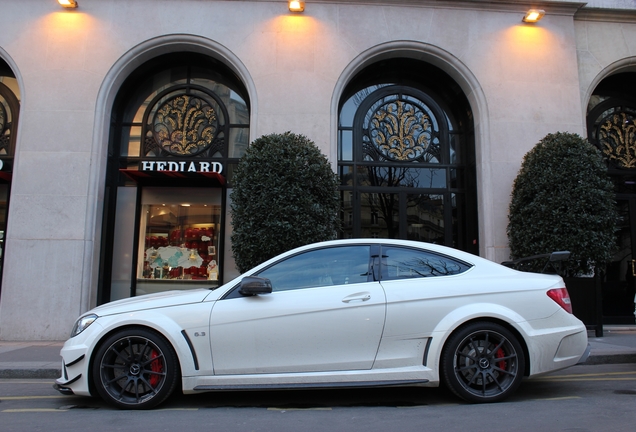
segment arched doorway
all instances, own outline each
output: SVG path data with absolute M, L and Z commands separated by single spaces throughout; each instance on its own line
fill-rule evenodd
M 636 289 L 636 108 L 636 91 L 633 84 L 636 79 L 636 72 L 624 72 L 607 77 L 598 85 L 592 94 L 588 107 L 587 118 L 588 139 L 601 150 L 606 159 L 610 175 L 614 181 L 619 217 L 616 234 L 616 250 L 614 258 L 609 264 L 603 282 L 603 319 L 606 324 L 635 324 L 634 305 Z
M 0 59 L 0 295 L 3 269 L 6 233 L 9 205 L 10 192 L 15 151 L 16 135 L 18 124 L 20 105 L 20 94 L 18 84 L 15 76 L 7 63 Z
M 338 168 L 341 181 L 341 193 L 343 228 L 343 237 L 401 238 L 443 244 L 475 253 L 479 252 L 478 239 L 474 140 L 472 114 L 469 103 L 458 84 L 441 69 L 421 61 L 405 58 L 396 58 L 377 62 L 367 67 L 354 77 L 344 91 L 339 108 L 338 145 Z
M 246 90 L 240 79 L 223 63 L 206 55 L 190 52 L 182 52 L 162 55 L 149 60 L 130 74 L 117 93 L 112 111 L 106 179 L 98 293 L 98 304 L 144 293 L 212 286 L 223 282 L 223 257 L 226 217 L 226 188 L 228 177 L 249 143 L 250 108 Z

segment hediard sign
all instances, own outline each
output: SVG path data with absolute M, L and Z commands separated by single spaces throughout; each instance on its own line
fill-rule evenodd
M 223 170 L 223 166 L 220 162 L 198 161 L 194 161 L 190 160 L 186 161 L 169 161 L 147 160 L 143 160 L 139 162 L 139 171 L 146 171 L 157 172 L 166 171 L 188 173 L 216 173 L 221 174 Z

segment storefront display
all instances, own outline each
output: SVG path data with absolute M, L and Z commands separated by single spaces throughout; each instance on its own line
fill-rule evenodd
M 221 229 L 221 212 L 220 194 L 212 192 L 208 189 L 189 188 L 186 195 L 183 188 L 143 188 L 142 199 L 138 263 L 137 268 L 137 293 L 155 292 L 173 289 L 183 289 L 218 286 L 220 279 L 219 265 L 220 259 L 219 233 Z M 182 202 L 187 197 L 188 202 Z

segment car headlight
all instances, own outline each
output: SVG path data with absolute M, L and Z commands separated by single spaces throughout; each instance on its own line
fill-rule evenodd
M 96 314 L 90 314 L 81 317 L 77 319 L 73 327 L 71 334 L 71 338 L 76 336 L 90 326 L 98 317 Z

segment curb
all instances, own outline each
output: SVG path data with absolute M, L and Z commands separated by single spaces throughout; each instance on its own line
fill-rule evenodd
M 615 354 L 611 355 L 607 354 L 590 355 L 586 362 L 580 364 L 584 365 L 594 365 L 611 364 L 615 364 L 636 363 L 636 353 L 622 353 L 620 354 Z
M 48 379 L 52 378 L 56 379 L 61 376 L 61 369 L 48 369 L 44 368 L 42 369 L 0 369 L 0 379 Z

